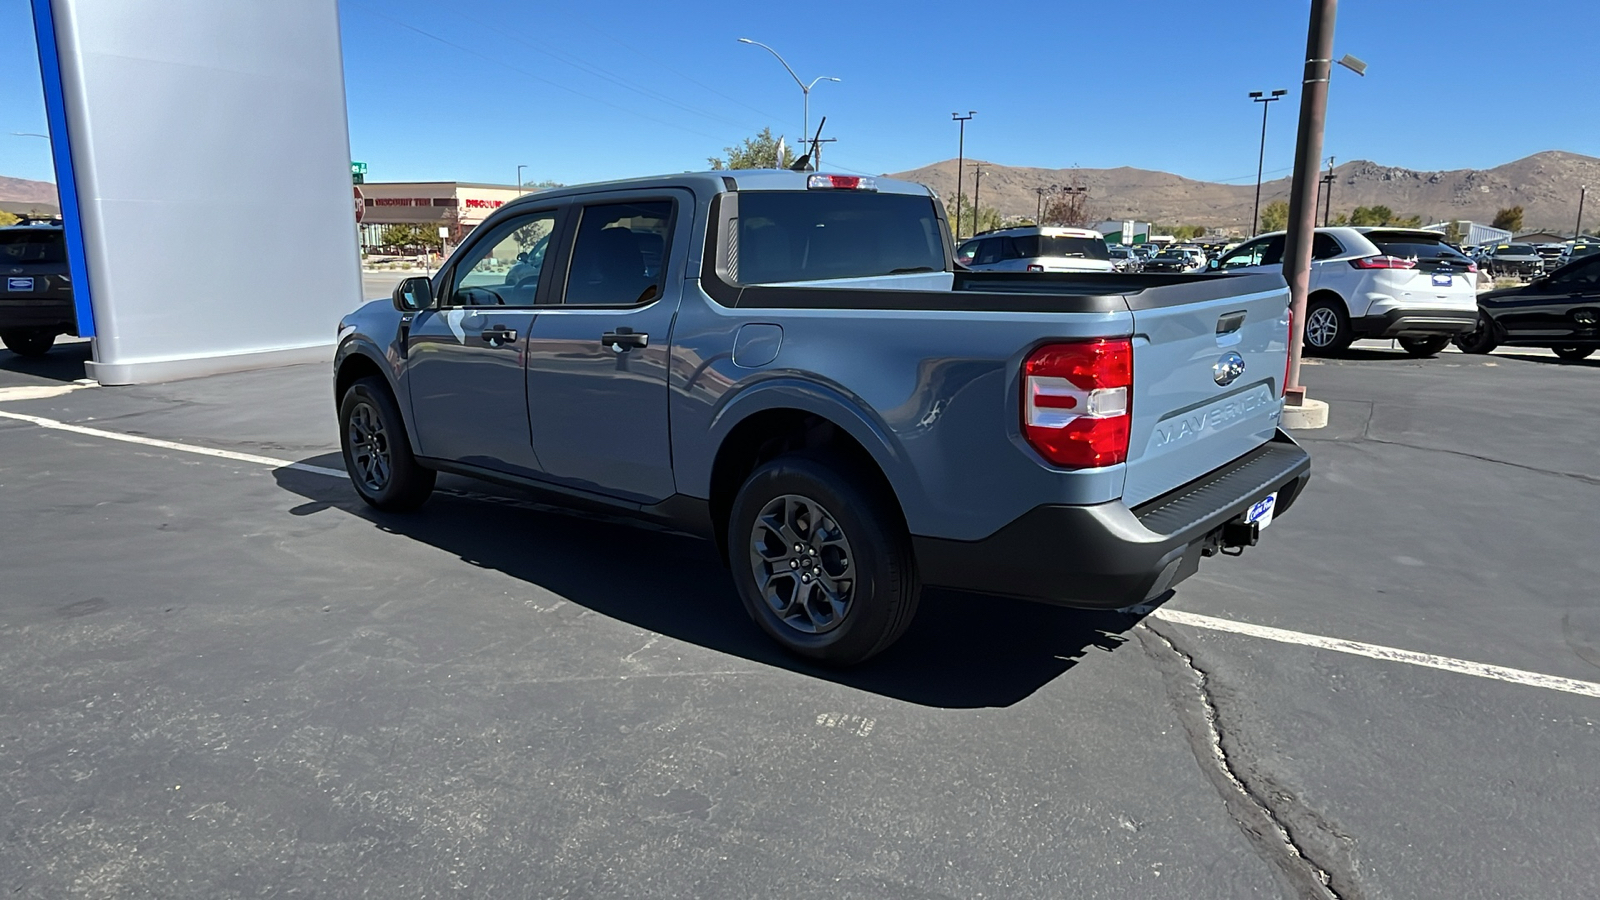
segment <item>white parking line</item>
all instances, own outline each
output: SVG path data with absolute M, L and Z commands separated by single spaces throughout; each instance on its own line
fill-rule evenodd
M 1600 698 L 1600 683 L 1596 683 L 1384 646 L 1257 625 L 1159 607 L 1135 606 L 1129 612 L 1146 613 L 1161 620 L 1197 628 L 1243 635 L 1276 642 L 1322 649 L 1380 660 L 1408 664 L 1510 683 Z M 342 479 L 348 476 L 345 471 L 270 457 L 224 450 L 92 428 L 36 416 L 0 411 L 0 418 L 26 422 L 40 427 L 111 440 L 277 468 L 285 468 Z
M 40 417 L 0 410 L 0 418 L 25 422 L 49 429 L 123 442 L 277 468 L 283 468 L 340 478 L 348 477 L 346 471 L 258 455 L 218 449 L 110 431 L 67 423 Z
M 1277 642 L 1311 647 L 1387 661 L 1398 662 L 1511 683 L 1600 698 L 1600 684 L 1539 673 L 1389 647 L 1262 626 L 1164 608 L 1157 608 L 1149 614 L 1161 620 L 1204 629 L 1238 634 Z

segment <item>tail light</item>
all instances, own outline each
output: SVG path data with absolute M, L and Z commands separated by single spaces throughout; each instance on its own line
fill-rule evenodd
M 1352 259 L 1348 262 L 1357 269 L 1413 269 L 1417 265 L 1415 260 L 1402 258 L 1389 255 L 1378 255 L 1369 257 Z
M 1476 274 L 1478 271 L 1478 265 L 1474 262 L 1469 262 L 1466 268 L 1466 273 Z
M 845 175 L 813 174 L 808 177 L 807 184 L 808 189 L 816 190 L 821 189 L 876 191 L 875 179 L 870 177 Z
M 1051 464 L 1066 468 L 1087 468 L 1113 465 L 1127 460 L 1131 423 L 1132 343 L 1128 338 L 1049 344 L 1036 349 L 1023 364 L 1023 431 L 1027 442 Z
M 1281 387 L 1280 396 L 1286 397 L 1292 362 L 1294 334 L 1294 316 L 1293 307 L 1291 306 L 1287 309 L 1288 330 L 1286 344 L 1286 354 L 1285 371 Z

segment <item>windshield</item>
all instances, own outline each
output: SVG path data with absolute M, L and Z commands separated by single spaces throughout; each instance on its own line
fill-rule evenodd
M 1163 251 L 1154 257 L 1155 260 L 1186 261 L 1187 257 L 1183 252 L 1177 251 Z
M 31 262 L 61 263 L 66 261 L 64 238 L 58 233 L 33 230 L 0 232 L 0 265 Z
M 738 283 L 757 284 L 865 277 L 918 272 L 946 271 L 945 242 L 932 198 L 927 196 L 839 191 L 739 192 L 735 253 L 729 250 L 737 269 L 730 273 Z
M 1600 244 L 1575 244 L 1571 250 L 1570 256 L 1575 259 L 1576 258 L 1593 254 L 1600 253 Z
M 1123 249 L 1113 249 L 1109 251 L 1111 258 L 1120 259 L 1126 259 L 1131 257 L 1131 251 Z
M 1026 258 L 1052 257 L 1059 258 L 1080 258 L 1106 260 L 1111 258 L 1104 240 L 1098 238 L 1040 235 L 1023 235 L 1012 238 L 1021 257 Z
M 1537 255 L 1533 246 L 1529 244 L 1511 244 L 1496 248 L 1495 255 L 1517 255 L 1526 256 Z

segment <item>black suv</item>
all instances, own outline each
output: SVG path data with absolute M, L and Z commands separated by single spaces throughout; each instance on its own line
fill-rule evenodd
M 29 224 L 0 228 L 0 339 L 8 349 L 22 356 L 39 356 L 49 351 L 57 335 L 78 333 L 63 228 L 58 224 Z

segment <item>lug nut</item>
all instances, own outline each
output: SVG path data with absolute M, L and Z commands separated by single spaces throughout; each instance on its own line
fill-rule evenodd
M 803 545 L 799 543 L 796 543 L 794 549 L 796 553 L 801 552 L 805 549 Z
M 791 569 L 799 568 L 798 567 L 799 564 L 797 560 L 792 559 L 789 562 Z
M 809 583 L 811 580 L 811 576 L 808 574 L 802 574 L 802 583 Z

